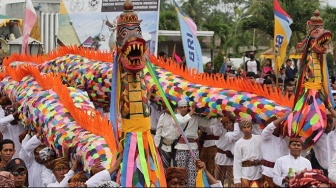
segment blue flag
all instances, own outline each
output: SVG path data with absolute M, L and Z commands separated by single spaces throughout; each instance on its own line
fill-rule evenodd
M 181 8 L 178 5 L 175 0 L 174 0 L 175 8 L 177 12 L 179 22 L 183 45 L 186 61 L 188 69 L 189 68 L 194 68 L 198 70 L 198 72 L 203 72 L 202 52 L 201 49 L 197 36 L 196 31 L 197 33 L 197 26 L 189 16 L 182 12 Z

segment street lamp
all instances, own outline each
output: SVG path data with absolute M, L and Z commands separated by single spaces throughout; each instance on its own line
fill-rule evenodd
M 237 27 L 239 22 L 243 19 L 248 18 L 253 16 L 251 15 L 247 15 L 247 16 L 239 18 L 237 22 L 236 21 L 235 32 L 234 39 L 236 40 Z

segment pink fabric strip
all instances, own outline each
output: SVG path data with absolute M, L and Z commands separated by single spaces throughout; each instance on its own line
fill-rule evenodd
M 293 116 L 293 112 L 289 114 L 287 122 L 288 122 L 287 125 L 288 132 L 288 136 L 290 137 L 292 133 L 292 126 Z
M 126 183 L 126 187 L 132 187 L 132 183 L 134 170 L 134 159 L 136 148 L 137 143 L 136 134 L 138 133 L 130 133 L 132 134 L 131 139 L 129 152 L 127 165 L 127 174 Z
M 321 112 L 320 108 L 319 110 L 319 104 L 318 106 L 315 96 L 316 98 L 316 90 L 312 90 L 313 96 L 314 101 L 313 99 L 313 101 L 315 109 L 319 117 L 319 121 L 320 125 L 318 123 L 316 127 L 313 127 L 317 129 L 319 128 L 318 125 L 321 126 L 322 130 L 323 131 L 319 131 L 319 133 L 315 136 L 313 140 L 316 142 L 323 132 L 324 128 L 323 126 L 324 124 L 322 120 L 323 118 Z

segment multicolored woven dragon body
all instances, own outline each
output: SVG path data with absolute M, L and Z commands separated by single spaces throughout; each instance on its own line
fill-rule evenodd
M 255 123 L 264 126 L 266 121 L 273 115 L 283 115 L 292 110 L 294 98 L 283 97 L 279 90 L 269 91 L 258 84 L 253 84 L 248 81 L 240 79 L 226 79 L 218 75 L 211 76 L 184 69 L 173 62 L 164 62 L 151 55 L 145 58 L 146 45 L 141 35 L 140 23 L 131 3 L 127 0 L 124 6 L 125 12 L 118 18 L 117 39 L 117 50 L 115 54 L 105 53 L 71 47 L 63 47 L 45 56 L 14 55 L 6 59 L 3 64 L 4 68 L 0 76 L 1 80 L 0 89 L 14 101 L 18 101 L 21 105 L 20 111 L 23 123 L 33 128 L 44 126 L 45 138 L 44 142 L 55 149 L 59 155 L 63 154 L 76 155 L 80 156 L 84 169 L 88 171 L 96 160 L 101 160 L 104 167 L 109 167 L 110 162 L 116 160 L 116 153 L 123 152 L 123 160 L 118 182 L 123 186 L 165 186 L 164 172 L 156 149 L 149 131 L 150 125 L 147 103 L 147 93 L 154 80 L 144 67 L 147 59 L 154 64 L 154 71 L 158 77 L 159 83 L 169 99 L 173 101 L 184 99 L 195 102 L 198 107 L 203 109 L 203 114 L 218 115 L 233 113 L 240 117 L 252 119 Z M 106 117 L 100 116 L 99 112 L 95 111 L 95 107 L 101 107 L 106 111 L 110 111 L 110 124 Z M 69 87 L 62 85 L 61 77 L 66 81 Z M 83 91 L 76 89 L 80 86 L 84 86 Z
M 113 128 L 109 125 L 99 131 L 90 130 L 89 127 L 96 128 L 102 126 L 93 122 L 85 126 L 77 122 L 71 112 L 76 110 L 74 108 L 70 109 L 59 99 L 59 95 L 64 95 L 64 89 L 54 88 L 43 89 L 40 85 L 46 85 L 62 84 L 61 77 L 68 83 L 71 98 L 78 110 L 83 110 L 82 118 L 88 114 L 96 114 L 95 107 L 99 106 L 108 111 L 111 95 L 113 64 L 106 61 L 111 61 L 113 54 L 103 54 L 73 47 L 64 47 L 46 57 L 33 57 L 22 55 L 13 55 L 4 62 L 5 70 L 0 87 L 13 101 L 18 101 L 23 106 L 20 110 L 25 125 L 34 127 L 45 126 L 46 138 L 45 142 L 56 150 L 58 154 L 69 152 L 81 156 L 85 169 L 89 170 L 91 165 L 99 158 L 104 161 L 103 165 L 107 167 L 112 158 L 112 153 L 117 152 L 117 145 L 114 140 L 110 142 L 114 149 L 109 150 L 109 147 L 102 132 L 111 134 L 111 138 L 115 139 Z M 221 115 L 232 112 L 239 116 L 252 119 L 261 125 L 272 115 L 282 115 L 290 111 L 291 102 L 279 93 L 275 92 L 270 94 L 259 85 L 254 86 L 250 83 L 243 80 L 225 80 L 221 77 L 210 78 L 206 75 L 192 73 L 182 69 L 174 63 L 166 63 L 158 60 L 153 56 L 149 56 L 153 63 L 155 72 L 158 76 L 160 84 L 169 99 L 175 101 L 183 99 L 196 102 L 197 106 L 204 109 L 203 114 Z M 131 72 L 119 67 L 121 71 L 120 78 L 121 87 L 120 100 L 122 123 L 122 127 L 134 118 L 137 126 L 131 125 L 130 129 L 141 126 L 141 130 L 148 130 L 143 132 L 124 133 L 127 142 L 140 137 L 137 133 L 141 133 L 143 138 L 151 139 L 149 131 L 150 124 L 148 119 L 141 123 L 139 117 L 148 118 L 147 97 L 147 89 L 153 84 L 152 79 L 146 71 Z M 32 68 L 43 75 L 27 74 Z M 42 79 L 38 78 L 54 73 L 59 73 L 59 77 L 51 76 Z M 87 93 L 75 88 L 82 86 Z M 147 164 L 153 164 L 153 160 Z M 36 82 L 40 79 L 42 83 Z

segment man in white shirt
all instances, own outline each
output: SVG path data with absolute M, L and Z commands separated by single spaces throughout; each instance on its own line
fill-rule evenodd
M 197 158 L 199 157 L 198 145 L 196 140 L 198 137 L 198 126 L 209 126 L 215 123 L 216 119 L 206 119 L 194 114 L 195 113 L 196 105 L 194 102 L 191 107 L 190 112 L 188 112 L 188 103 L 184 98 L 178 102 L 178 109 L 180 112 L 180 114 L 176 114 L 176 117 L 183 129 L 187 126 L 186 130 L 184 131 L 192 150 Z M 182 167 L 187 169 L 188 175 L 188 187 L 195 187 L 196 177 L 196 167 L 195 162 L 189 150 L 187 145 L 182 137 L 178 141 L 177 146 L 176 144 L 175 149 L 177 149 L 175 159 L 177 167 Z
M 56 160 L 56 155 L 52 148 L 48 147 L 44 147 L 43 149 L 38 151 L 36 148 L 36 150 L 39 154 L 39 158 L 42 159 L 43 163 L 43 164 L 46 168 L 42 173 L 41 175 L 42 179 L 43 186 L 45 187 L 49 184 L 56 181 L 56 179 L 52 171 L 52 162 L 55 158 Z
M 260 66 L 260 62 L 257 60 L 255 60 L 255 55 L 254 51 L 251 51 L 249 55 L 250 58 L 251 59 L 245 62 L 245 71 L 248 72 L 253 72 L 257 75 L 259 76 L 261 72 Z
M 110 168 L 108 169 L 102 168 L 96 168 L 95 174 L 90 174 L 92 175 L 87 181 L 83 182 L 83 180 L 86 178 L 81 178 L 81 181 L 80 179 L 74 180 L 68 184 L 67 183 L 67 187 L 119 187 L 119 185 L 115 182 L 111 181 L 111 175 L 120 168 L 120 164 L 122 159 L 122 155 L 119 155 L 114 165 L 113 165 L 112 161 L 110 164 Z M 94 164 L 98 166 L 95 167 L 97 167 L 101 164 L 99 162 L 98 164 Z M 75 178 L 74 175 L 73 178 Z
M 41 145 L 41 143 L 39 139 L 42 133 L 42 128 L 41 127 L 37 128 L 37 133 L 31 139 L 28 133 L 23 141 L 23 147 L 19 154 L 20 158 L 22 158 L 24 161 L 27 167 L 28 171 L 28 178 L 29 186 L 32 187 L 46 186 L 51 183 L 52 183 L 52 180 L 55 180 L 51 172 L 44 164 L 44 163 L 48 161 L 48 159 L 44 160 L 41 159 L 40 156 L 39 152 L 46 147 L 45 145 Z
M 8 139 L 13 140 L 13 141 L 15 145 L 15 149 L 16 151 L 13 157 L 14 158 L 18 158 L 19 156 L 19 152 L 21 151 L 22 145 L 19 138 L 20 134 L 21 134 L 26 131 L 25 130 L 25 129 L 21 123 L 19 118 L 19 114 L 17 111 L 17 106 L 11 105 L 5 107 L 4 111 L 5 115 L 5 117 L 1 118 L 0 121 L 0 131 L 3 135 L 3 139 Z
M 173 160 L 172 151 L 172 144 L 175 139 L 177 139 L 178 135 L 176 133 L 176 129 L 177 129 L 168 109 L 163 104 L 162 108 L 164 108 L 164 113 L 160 116 L 156 130 L 156 134 L 154 138 L 155 144 L 158 148 L 158 150 L 160 154 L 164 169 L 166 169 L 171 166 L 172 158 Z
M 262 140 L 260 135 L 252 135 L 252 121 L 244 119 L 239 122 L 240 128 L 244 135 L 243 137 L 236 142 L 234 150 L 234 161 L 233 168 L 234 178 L 234 182 L 237 186 L 246 187 L 250 187 L 252 182 L 255 181 L 259 182 L 262 175 L 261 160 L 262 160 L 261 141 Z
M 336 153 L 333 157 L 333 158 L 330 165 L 328 169 L 328 177 L 332 182 L 336 183 Z
M 72 162 L 72 166 L 70 170 L 70 165 L 68 160 L 65 158 L 58 158 L 53 161 L 52 167 L 52 171 L 56 179 L 56 182 L 51 183 L 46 187 L 64 187 L 68 184 L 68 180 L 74 175 L 74 171 L 76 170 L 78 162 L 77 156 L 76 155 L 73 161 Z
M 1 120 L 4 116 L 5 117 L 4 111 L 1 105 L 0 106 L 0 118 Z
M 220 182 L 224 185 L 225 184 L 229 187 L 234 187 L 233 176 L 233 163 L 234 157 L 233 152 L 236 141 L 242 137 L 241 131 L 240 130 L 239 125 L 236 121 L 235 117 L 231 116 L 225 116 L 216 124 L 211 126 L 215 136 L 219 136 L 219 139 L 215 142 L 217 151 L 215 158 L 215 164 L 216 162 L 215 171 L 215 178 L 222 181 Z
M 267 125 L 263 130 L 261 134 L 262 138 L 262 142 L 261 146 L 263 155 L 262 165 L 263 173 L 262 171 L 263 177 L 263 181 L 262 183 L 263 187 L 273 187 L 275 186 L 273 180 L 273 170 L 275 163 L 276 160 L 281 157 L 287 155 L 289 151 L 288 147 L 288 143 L 286 139 L 283 139 L 280 135 L 280 130 L 279 126 L 282 121 L 283 121 L 286 116 L 287 118 L 287 114 L 279 118 L 275 116 L 273 116 L 268 120 L 266 122 Z
M 151 133 L 154 135 L 156 134 L 158 122 L 161 115 L 164 111 L 163 107 L 164 103 L 158 93 L 158 89 L 156 85 L 153 85 L 148 93 L 148 96 L 149 100 L 148 105 L 150 112 L 150 113 Z M 162 105 L 161 105 L 157 103 L 162 103 Z
M 150 118 L 151 128 L 151 132 L 154 136 L 157 130 L 157 128 L 158 122 L 160 117 L 163 112 L 161 108 L 163 107 L 161 106 L 160 106 L 154 102 L 150 100 L 148 105 L 150 110 Z
M 206 136 L 202 136 L 203 141 L 204 141 L 203 145 L 201 145 L 200 160 L 204 162 L 206 164 L 207 170 L 210 174 L 214 176 L 215 164 L 215 158 L 217 151 L 217 147 L 216 149 L 215 143 L 219 138 L 219 136 L 214 135 L 214 133 L 210 126 L 206 126 L 208 127 L 200 127 L 201 130 L 203 135 L 205 135 Z
M 301 152 L 303 147 L 303 141 L 299 138 L 291 138 L 289 142 L 289 146 L 290 154 L 287 155 L 280 158 L 276 160 L 273 171 L 273 181 L 276 185 L 284 187 L 288 183 L 291 178 L 295 176 L 295 173 L 298 173 L 305 169 L 309 170 L 313 168 L 312 167 L 311 164 L 309 160 L 301 156 Z
M 313 147 L 315 155 L 316 158 L 321 167 L 326 171 L 331 163 L 333 157 L 336 153 L 336 132 L 334 129 L 333 121 L 333 117 L 331 114 L 327 114 L 327 124 L 326 128 L 324 132 L 320 138 Z

